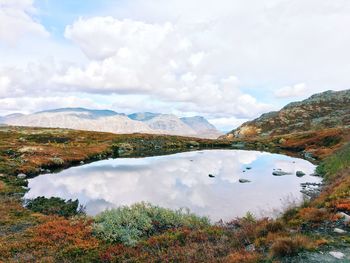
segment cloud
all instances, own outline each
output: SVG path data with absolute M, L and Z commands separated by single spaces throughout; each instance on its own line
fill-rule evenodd
M 259 112 L 270 108 L 270 106 L 256 101 L 252 96 L 245 94 L 240 90 L 238 78 L 232 75 L 217 75 L 208 70 L 207 66 L 210 62 L 210 54 L 202 44 L 193 39 L 191 34 L 180 27 L 170 22 L 160 23 L 148 23 L 127 19 L 121 20 L 111 17 L 95 17 L 85 19 L 81 18 L 65 29 L 65 36 L 79 46 L 91 61 L 83 67 L 69 67 L 64 75 L 57 75 L 52 79 L 58 84 L 71 87 L 77 91 L 108 94 L 129 94 L 147 95 L 155 99 L 177 104 L 176 108 L 181 108 L 185 111 L 192 111 L 205 113 L 228 114 L 235 114 L 241 116 L 253 116 Z
M 45 96 L 37 97 L 23 96 L 19 98 L 0 98 L 0 105 L 2 105 L 0 109 L 0 115 L 5 115 L 12 112 L 30 113 L 46 109 L 53 109 L 63 107 L 82 107 L 98 109 L 99 108 L 103 108 L 104 105 L 98 104 L 87 98 L 81 98 L 74 96 L 66 96 L 63 95 L 59 96 Z
M 271 105 L 283 106 L 282 102 L 294 100 L 318 92 L 330 89 L 339 90 L 348 88 L 350 72 L 349 34 L 342 34 L 350 25 L 350 2 L 345 0 L 297 0 L 293 1 L 279 0 L 219 0 L 214 2 L 210 0 L 148 0 L 131 0 L 119 2 L 108 1 L 107 6 L 90 10 L 85 14 L 72 12 L 65 21 L 74 21 L 67 25 L 39 24 L 40 10 L 34 10 L 33 1 L 8 1 L 0 0 L 0 22 L 5 19 L 0 25 L 0 42 L 16 43 L 16 47 L 4 49 L 0 44 L 0 98 L 41 97 L 58 97 L 65 96 L 86 97 L 100 105 L 105 101 L 119 111 L 159 111 L 185 115 L 196 114 L 204 115 L 226 128 L 232 119 L 232 127 L 242 120 L 256 117 L 262 113 L 274 109 Z M 40 37 L 17 42 L 26 35 L 44 36 L 49 34 L 44 28 L 65 28 L 63 40 L 61 35 L 46 39 Z M 50 21 L 59 21 L 58 17 L 66 15 L 51 13 Z M 41 59 L 48 55 L 55 57 L 54 63 Z M 66 59 L 71 63 L 62 63 Z M 28 60 L 34 61 L 27 65 Z
M 292 98 L 305 96 L 308 91 L 307 87 L 305 83 L 300 83 L 293 86 L 286 86 L 275 91 L 274 95 L 278 98 Z
M 23 37 L 27 34 L 33 34 L 45 37 L 49 36 L 49 34 L 44 27 L 44 26 L 34 20 L 32 16 L 36 11 L 33 5 L 33 0 L 0 0 L 0 41 L 6 42 L 10 44 L 15 44 L 19 39 Z

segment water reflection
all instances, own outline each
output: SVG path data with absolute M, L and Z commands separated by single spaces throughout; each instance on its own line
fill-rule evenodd
M 302 196 L 300 192 L 300 182 L 318 182 L 319 178 L 309 176 L 314 170 L 314 165 L 304 160 L 281 155 L 252 151 L 222 150 L 189 152 L 165 156 L 142 158 L 126 158 L 106 160 L 68 169 L 56 174 L 41 175 L 29 181 L 30 190 L 25 197 L 32 198 L 43 195 L 47 197 L 56 196 L 67 199 L 78 199 L 82 204 L 86 205 L 87 213 L 93 215 L 105 209 L 122 205 L 129 205 L 136 202 L 145 201 L 165 207 L 174 208 L 187 207 L 197 214 L 209 216 L 214 221 L 219 219 L 228 220 L 234 217 L 244 215 L 248 210 L 258 214 L 262 211 L 269 211 L 273 208 L 280 208 L 285 198 L 300 199 Z M 272 170 L 279 168 L 294 174 L 277 177 L 272 175 Z M 294 176 L 297 170 L 304 171 L 307 175 L 301 178 Z M 248 179 L 252 182 L 243 184 L 237 181 L 241 178 Z M 207 174 L 212 174 L 216 178 L 210 178 Z M 247 165 L 253 168 L 247 171 Z

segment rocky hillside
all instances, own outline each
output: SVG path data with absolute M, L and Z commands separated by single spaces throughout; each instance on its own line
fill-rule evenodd
M 217 138 L 221 133 L 203 117 L 186 118 L 182 119 L 174 115 L 153 113 L 136 113 L 127 115 L 109 110 L 93 110 L 81 108 L 64 108 L 40 112 L 28 115 L 18 114 L 13 114 L 0 118 L 0 123 L 17 126 L 41 127 L 56 128 L 66 128 L 80 130 L 108 132 L 120 134 L 127 133 L 138 133 L 161 134 L 179 135 L 206 138 Z
M 246 122 L 236 129 L 227 134 L 225 137 L 229 139 L 236 138 L 243 138 L 260 136 L 261 137 L 287 134 L 306 131 L 318 130 L 326 128 L 345 127 L 350 127 L 350 90 L 346 90 L 342 91 L 328 91 L 314 95 L 309 98 L 299 102 L 294 102 L 287 105 L 279 111 L 267 113 L 254 120 Z

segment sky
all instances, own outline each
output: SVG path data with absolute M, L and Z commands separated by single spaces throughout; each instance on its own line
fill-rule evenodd
M 228 131 L 245 121 L 256 117 L 265 112 L 279 109 L 290 102 L 304 99 L 315 93 L 327 90 L 341 90 L 350 88 L 350 1 L 346 0 L 125 0 L 0 0 L 0 116 L 16 112 L 27 113 L 62 107 L 83 107 L 97 109 L 109 109 L 125 113 L 149 111 L 175 114 L 181 116 L 201 115 L 208 119 L 221 130 Z

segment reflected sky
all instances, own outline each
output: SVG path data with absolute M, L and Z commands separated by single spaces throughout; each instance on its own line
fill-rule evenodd
M 30 190 L 24 198 L 34 198 L 38 196 L 56 196 L 66 199 L 79 199 L 80 203 L 85 205 L 88 214 L 94 215 L 108 208 L 144 201 L 161 206 L 175 209 L 185 207 L 198 214 L 209 216 L 214 222 L 220 219 L 227 220 L 246 214 L 249 210 L 259 216 L 269 214 L 274 209 L 281 209 L 285 204 L 287 200 L 301 200 L 302 197 L 300 183 L 307 182 L 319 182 L 321 179 L 308 175 L 314 172 L 315 166 L 306 160 L 293 158 L 287 156 L 254 151 L 228 150 L 210 150 L 180 153 L 172 155 L 141 158 L 125 158 L 104 160 L 65 170 L 56 174 L 41 175 L 28 181 Z M 272 176 L 273 169 L 280 169 L 294 174 L 283 176 Z M 297 170 L 304 171 L 307 175 L 301 178 L 294 175 Z M 239 178 L 251 180 L 251 183 L 238 183 Z M 213 174 L 216 178 L 209 178 L 209 174 Z M 250 170 L 245 169 L 250 166 Z

